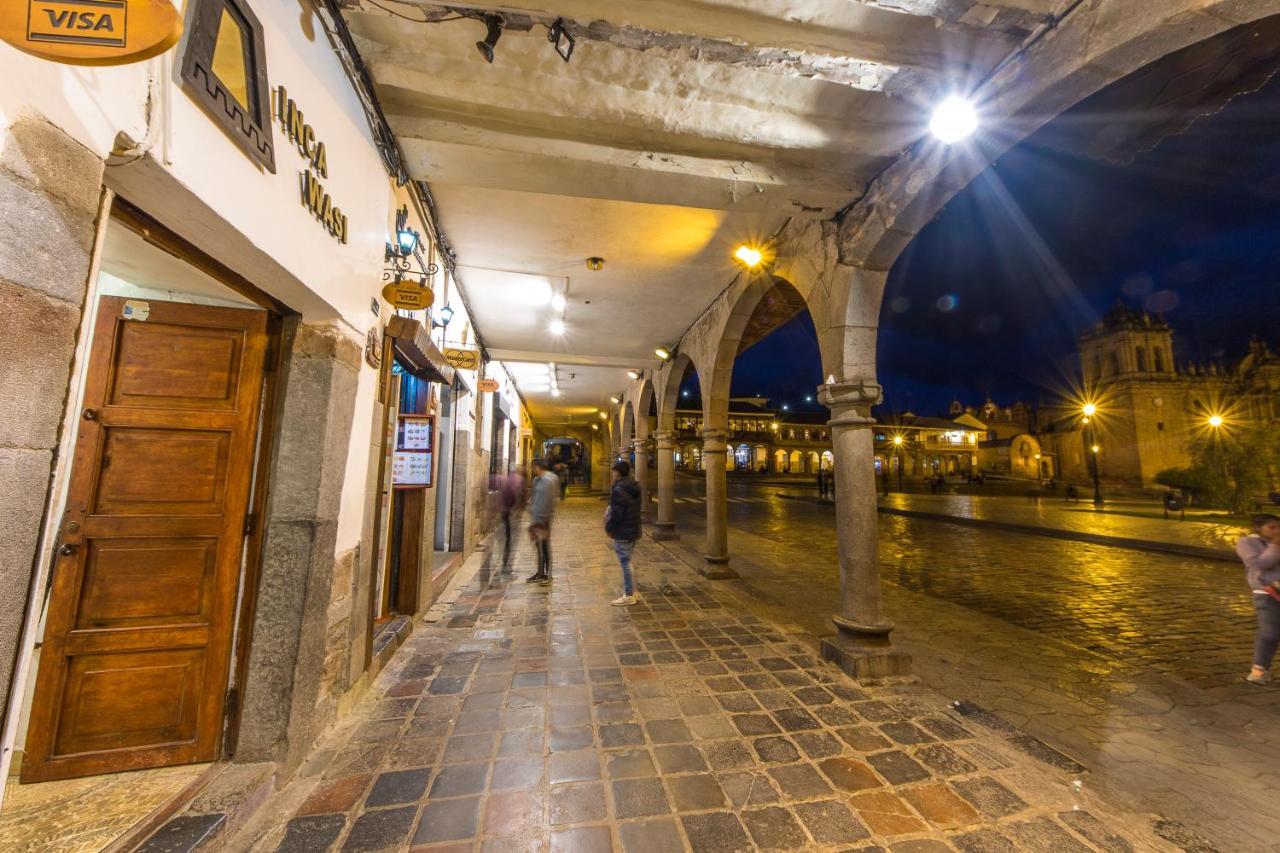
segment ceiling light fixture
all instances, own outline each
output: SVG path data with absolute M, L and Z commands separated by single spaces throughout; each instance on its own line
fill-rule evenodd
M 611 395 L 609 399 L 612 404 L 616 405 L 620 404 L 621 400 L 619 396 L 615 395 Z
M 627 371 L 627 375 L 630 379 L 635 380 L 639 380 L 642 375 L 640 371 L 632 369 Z
M 605 259 L 597 256 L 593 256 L 586 259 L 587 268 L 593 271 L 600 271 L 605 265 Z
M 558 312 L 564 311 L 567 305 L 567 300 L 564 294 L 556 293 L 551 298 L 551 305 L 552 309 Z
M 553 319 L 549 325 L 549 329 L 552 334 L 558 336 L 563 336 L 566 332 L 566 326 L 563 320 L 559 319 Z
M 548 29 L 548 39 L 554 46 L 557 53 L 566 63 L 570 61 L 576 45 L 574 37 L 566 30 L 564 18 L 558 18 Z
M 759 266 L 763 260 L 763 252 L 759 249 L 743 244 L 738 247 L 733 256 L 747 267 L 753 269 Z
M 492 64 L 494 60 L 494 50 L 504 30 L 505 23 L 502 17 L 495 15 L 484 18 L 487 28 L 486 38 L 474 44 L 486 62 Z
M 671 352 L 665 347 L 659 347 L 654 350 L 654 353 L 660 360 L 665 361 L 669 360 L 671 356 Z
M 953 95 L 943 100 L 935 109 L 929 123 L 929 128 L 935 137 L 945 144 L 951 145 L 968 137 L 978 128 L 979 120 L 973 104 L 965 98 Z

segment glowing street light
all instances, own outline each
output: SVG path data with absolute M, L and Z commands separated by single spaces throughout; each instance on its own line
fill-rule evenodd
M 748 268 L 756 268 L 763 262 L 763 254 L 760 249 L 743 244 L 738 247 L 734 253 L 734 257 L 741 262 Z
M 953 95 L 945 99 L 935 108 L 929 123 L 929 128 L 935 137 L 945 144 L 949 145 L 961 141 L 971 135 L 978 127 L 979 122 L 976 110 L 971 102 L 962 97 Z
M 1222 427 L 1224 424 L 1224 420 L 1222 416 L 1215 414 L 1206 419 L 1209 427 L 1216 429 Z
M 1100 483 L 1099 460 L 1098 456 L 1100 448 L 1096 441 L 1092 419 L 1098 412 L 1097 406 L 1091 402 L 1087 402 L 1082 405 L 1083 423 L 1087 432 L 1086 439 L 1091 450 L 1090 465 L 1094 488 L 1094 497 L 1093 502 L 1096 507 L 1101 507 L 1104 503 Z

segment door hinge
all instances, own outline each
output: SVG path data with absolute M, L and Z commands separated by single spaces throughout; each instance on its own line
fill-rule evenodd
M 224 718 L 229 717 L 236 712 L 238 705 L 238 688 L 232 687 L 226 693 L 224 705 Z
M 256 528 L 257 518 L 257 512 L 250 512 L 246 514 L 244 523 L 243 532 L 243 536 L 251 536 L 254 532 Z

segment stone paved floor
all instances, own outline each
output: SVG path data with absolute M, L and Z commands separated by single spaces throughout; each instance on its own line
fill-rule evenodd
M 754 614 L 732 586 L 704 581 L 647 538 L 636 550 L 641 605 L 627 610 L 608 606 L 617 591 L 617 566 L 599 529 L 600 501 L 578 497 L 564 505 L 554 536 L 557 579 L 551 588 L 523 584 L 532 553 L 523 551 L 513 576 L 481 570 L 438 624 L 420 624 L 366 699 L 299 775 L 264 811 L 266 821 L 231 846 L 265 851 L 380 850 L 724 851 L 757 849 L 947 851 L 1174 849 L 1149 834 L 1145 820 L 1113 813 L 1064 769 L 1029 757 L 1011 738 L 952 710 L 941 695 L 913 684 L 861 688 L 813 657 L 812 649 Z
M 1280 794 L 1280 688 L 1258 688 L 1243 682 L 1252 645 L 1253 619 L 1240 568 L 1225 564 L 891 516 L 880 517 L 882 576 L 887 611 L 896 620 L 895 643 L 913 654 L 913 672 L 948 697 L 976 701 L 1083 762 L 1090 770 L 1086 783 L 1116 804 L 1190 825 L 1220 850 L 1280 850 L 1280 818 L 1273 806 Z M 791 500 L 767 499 L 770 491 L 737 489 L 729 508 L 733 564 L 743 577 L 732 584 L 747 593 L 756 613 L 811 641 L 830 631 L 827 609 L 837 589 L 831 507 Z M 676 551 L 691 565 L 701 561 L 702 504 L 678 506 L 678 523 L 684 537 Z M 684 496 L 697 497 L 683 479 Z

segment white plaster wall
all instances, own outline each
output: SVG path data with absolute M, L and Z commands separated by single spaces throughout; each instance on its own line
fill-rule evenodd
M 202 202 L 219 219 L 278 265 L 269 272 L 246 253 L 229 253 L 219 259 L 302 314 L 307 322 L 334 322 L 361 345 L 369 325 L 377 321 L 369 308 L 381 287 L 382 256 L 388 230 L 393 190 L 371 136 L 362 108 L 317 19 L 310 19 L 310 34 L 302 27 L 299 4 L 273 0 L 253 4 L 264 28 L 268 76 L 272 88 L 284 85 L 327 148 L 329 176 L 321 182 L 349 219 L 349 243 L 340 245 L 300 203 L 299 179 L 306 162 L 273 121 L 277 173 L 267 172 L 250 159 L 179 85 L 174 70 L 180 63 L 183 44 L 160 59 L 117 68 L 83 69 L 40 60 L 0 43 L 0 126 L 7 126 L 25 114 L 40 114 L 105 159 L 121 133 L 137 143 L 151 140 L 150 156 L 165 177 Z M 338 552 L 354 547 L 360 538 L 371 426 L 368 415 L 376 389 L 376 372 L 362 364 L 338 533 Z M 182 206 L 181 194 L 165 192 L 143 204 L 148 213 L 181 233 L 213 233 L 214 224 L 192 222 L 197 215 Z M 152 126 L 148 138 L 147 102 L 150 97 Z

